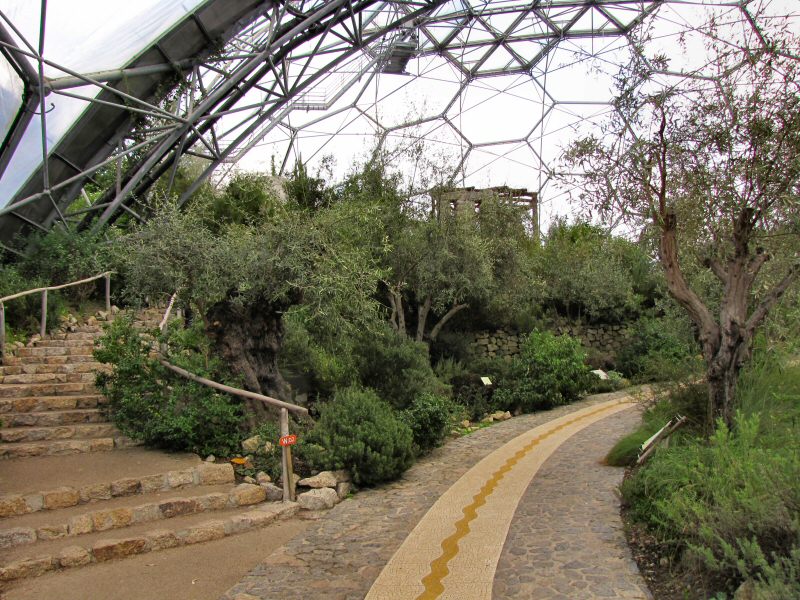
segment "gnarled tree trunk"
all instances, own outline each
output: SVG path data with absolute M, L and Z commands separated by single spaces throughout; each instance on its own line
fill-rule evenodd
M 230 365 L 233 371 L 244 378 L 244 387 L 248 390 L 282 400 L 289 400 L 289 386 L 280 373 L 277 360 L 282 345 L 284 330 L 282 319 L 283 311 L 288 307 L 288 303 L 277 303 L 264 300 L 244 305 L 230 297 L 210 307 L 207 316 L 207 332 L 211 338 L 219 355 Z M 246 399 L 248 424 L 255 425 L 270 415 L 270 409 L 258 400 Z

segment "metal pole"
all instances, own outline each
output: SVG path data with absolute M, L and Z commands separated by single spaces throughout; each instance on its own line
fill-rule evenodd
M 282 469 L 283 491 L 283 501 L 286 502 L 291 500 L 291 486 L 290 477 L 291 479 L 287 450 L 287 446 L 282 446 Z M 280 429 L 281 437 L 288 435 L 288 410 L 284 408 L 281 408 L 280 417 Z
M 42 290 L 41 310 L 42 308 L 40 334 L 43 339 L 46 334 L 47 310 L 47 289 Z
M 105 304 L 107 315 L 107 319 L 110 320 L 111 318 L 111 274 L 107 273 L 105 276 Z
M 4 304 L 0 301 L 0 363 L 5 364 L 5 343 L 6 339 L 5 316 L 5 309 Z

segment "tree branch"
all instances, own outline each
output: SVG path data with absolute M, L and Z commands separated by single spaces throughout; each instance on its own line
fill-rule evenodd
M 725 267 L 717 260 L 713 258 L 709 257 L 704 260 L 704 265 L 712 271 L 723 284 L 727 284 L 729 276 L 727 271 Z
M 745 330 L 751 335 L 760 324 L 766 317 L 769 312 L 798 277 L 800 274 L 800 264 L 795 263 L 786 275 L 770 292 L 753 312 L 750 316 L 745 324 Z
M 422 304 L 418 304 L 418 313 L 416 337 L 416 341 L 420 342 L 423 341 L 425 327 L 428 314 L 431 307 L 431 301 L 430 297 L 427 297 Z
M 431 340 L 435 340 L 444 325 L 457 313 L 461 310 L 468 307 L 468 304 L 459 304 L 453 306 L 432 329 L 429 337 Z

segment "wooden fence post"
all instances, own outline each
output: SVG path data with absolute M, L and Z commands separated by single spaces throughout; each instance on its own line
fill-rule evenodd
M 111 272 L 105 274 L 105 306 L 107 314 L 107 320 L 111 321 Z
M 5 318 L 5 308 L 4 303 L 0 302 L 0 363 L 4 364 L 6 355 L 5 350 L 6 335 Z
M 47 304 L 48 300 L 47 296 L 48 294 L 47 289 L 42 290 L 41 311 L 42 309 L 41 317 L 41 321 L 40 334 L 41 338 L 44 338 L 46 334 L 47 312 Z
M 283 490 L 283 501 L 294 501 L 295 495 L 291 454 L 291 450 L 289 446 L 282 445 L 282 468 Z M 288 409 L 281 407 L 280 420 L 280 427 L 281 437 L 289 435 L 289 426 Z

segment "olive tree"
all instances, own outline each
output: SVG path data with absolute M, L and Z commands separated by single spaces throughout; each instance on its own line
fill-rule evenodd
M 287 386 L 278 368 L 277 359 L 283 340 L 283 313 L 295 306 L 306 312 L 309 319 L 325 320 L 333 327 L 358 327 L 360 320 L 372 318 L 378 307 L 372 296 L 381 275 L 368 248 L 351 242 L 358 230 L 370 227 L 370 215 L 344 204 L 311 212 L 286 202 L 264 196 L 272 204 L 267 211 L 259 207 L 260 220 L 222 223 L 209 220 L 209 198 L 182 211 L 171 205 L 164 206 L 143 226 L 116 241 L 116 255 L 129 295 L 162 299 L 176 291 L 203 321 L 217 351 L 243 379 L 247 389 L 286 400 Z M 246 188 L 240 179 L 233 188 L 222 193 L 242 194 Z M 259 403 L 250 403 L 251 413 L 261 412 L 263 408 Z
M 798 82 L 798 40 L 785 32 L 760 29 L 732 44 L 720 42 L 718 35 L 708 35 L 713 76 L 691 79 L 692 85 L 653 88 L 653 62 L 644 61 L 638 54 L 621 76 L 617 115 L 602 134 L 574 142 L 566 154 L 572 168 L 581 167 L 585 175 L 578 183 L 584 203 L 607 221 L 652 230 L 657 240 L 659 257 L 670 295 L 686 311 L 696 328 L 707 370 L 709 424 L 719 417 L 732 425 L 737 375 L 751 355 L 754 334 L 770 311 L 799 276 L 798 255 L 777 261 L 783 271 L 765 279 L 763 267 L 773 256 L 770 249 L 773 236 L 797 236 L 800 207 L 800 86 Z M 701 254 L 698 261 L 719 280 L 719 298 L 705 298 L 691 286 L 683 263 L 690 253 Z M 715 34 L 715 24 L 710 23 L 708 32 Z

